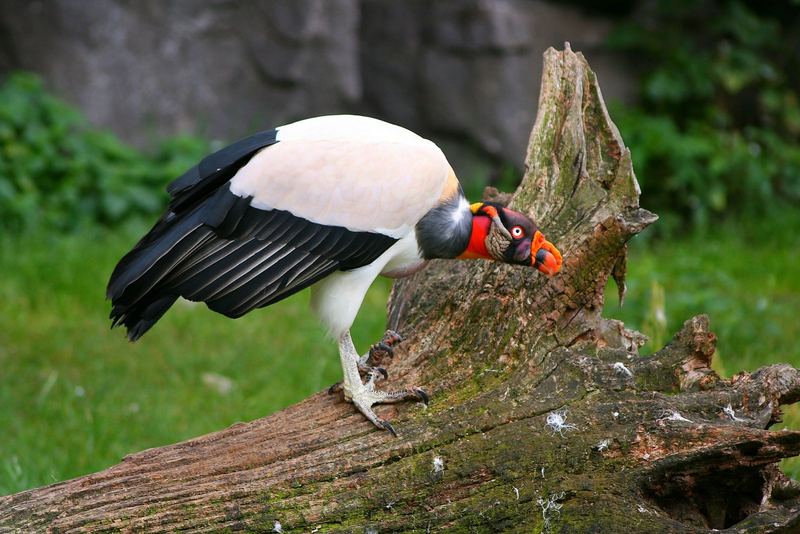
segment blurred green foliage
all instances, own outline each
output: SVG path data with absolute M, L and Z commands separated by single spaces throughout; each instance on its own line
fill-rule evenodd
M 660 0 L 646 4 L 616 29 L 609 42 L 617 49 L 627 51 L 643 71 L 638 105 L 612 107 L 612 115 L 633 155 L 634 167 L 643 189 L 642 205 L 657 212 L 663 217 L 656 230 L 670 234 L 689 225 L 702 229 L 725 214 L 736 217 L 758 215 L 790 205 L 797 206 L 800 198 L 800 62 L 796 43 L 800 41 L 800 9 L 792 2 L 686 1 Z
M 63 102 L 46 93 L 40 80 L 32 74 L 20 73 L 10 76 L 0 90 L 0 228 L 8 230 L 25 230 L 43 227 L 73 230 L 90 223 L 115 224 L 137 214 L 155 214 L 162 210 L 166 200 L 164 186 L 191 166 L 209 151 L 209 142 L 197 138 L 183 136 L 164 141 L 150 154 L 144 154 L 122 143 L 112 134 L 91 128 L 78 112 Z

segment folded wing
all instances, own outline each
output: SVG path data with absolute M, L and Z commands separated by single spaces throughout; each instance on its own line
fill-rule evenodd
M 160 236 L 137 247 L 124 257 L 113 274 L 108 287 L 108 297 L 112 299 L 112 321 L 127 326 L 129 339 L 136 340 L 154 324 L 180 295 L 189 300 L 205 302 L 209 308 L 230 317 L 238 317 L 253 309 L 265 306 L 289 296 L 336 270 L 355 268 L 372 262 L 394 243 L 396 239 L 377 233 L 353 232 L 343 228 L 316 224 L 281 210 L 264 211 L 250 206 L 250 199 L 236 196 L 224 188 L 188 214 L 165 229 L 158 229 Z
M 204 302 L 213 310 L 233 318 L 285 298 L 337 270 L 356 268 L 373 262 L 404 234 L 437 202 L 447 184 L 449 166 L 436 146 L 407 132 L 393 139 L 394 126 L 363 118 L 329 118 L 311 125 L 311 138 L 304 138 L 301 129 L 286 127 L 288 133 L 282 140 L 281 129 L 261 132 L 209 156 L 169 185 L 170 207 L 152 229 L 116 266 L 106 292 L 112 303 L 112 324 L 125 324 L 130 340 L 139 339 L 179 297 Z M 357 128 L 365 120 L 372 129 L 377 122 L 382 136 Z M 350 130 L 334 135 L 348 124 Z

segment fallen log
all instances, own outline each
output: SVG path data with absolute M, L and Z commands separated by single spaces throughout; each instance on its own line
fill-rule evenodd
M 531 214 L 565 255 L 562 272 L 550 280 L 530 270 L 483 262 L 438 262 L 393 286 L 388 325 L 406 335 L 390 367 L 393 385 L 420 384 L 432 394 L 432 405 L 378 407 L 379 413 L 395 421 L 400 437 L 377 431 L 340 397 L 319 393 L 277 414 L 178 444 L 133 454 L 103 472 L 0 498 L 0 531 L 196 531 L 371 532 L 428 531 L 690 532 L 729 528 L 737 532 L 800 532 L 800 487 L 777 470 L 776 461 L 800 454 L 800 432 L 767 430 L 780 416 L 780 407 L 800 399 L 800 370 L 779 364 L 724 380 L 709 368 L 716 341 L 705 316 L 690 318 L 667 346 L 649 357 L 637 354 L 644 336 L 602 316 L 604 289 L 611 277 L 624 297 L 627 241 L 657 218 L 638 205 L 639 191 L 629 153 L 606 110 L 595 75 L 583 57 L 567 48 L 563 51 L 547 50 L 538 114 L 529 144 L 524 181 L 509 202 L 518 210 Z

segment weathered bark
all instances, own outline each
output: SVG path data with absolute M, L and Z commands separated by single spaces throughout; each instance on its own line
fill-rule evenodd
M 567 50 L 547 50 L 539 112 L 531 138 L 525 180 L 511 200 L 516 208 L 532 214 L 566 256 L 561 274 L 549 280 L 528 269 L 478 262 L 437 262 L 424 271 L 395 285 L 390 305 L 390 326 L 408 335 L 390 367 L 393 383 L 425 385 L 434 398 L 431 406 L 391 406 L 377 409 L 395 422 L 400 438 L 376 430 L 341 399 L 321 393 L 272 416 L 168 447 L 144 451 L 103 472 L 0 499 L 0 529 L 72 531 L 107 530 L 175 531 L 272 530 L 279 521 L 284 532 L 367 531 L 434 531 L 691 532 L 736 525 L 735 532 L 761 532 L 800 529 L 800 490 L 775 467 L 778 460 L 800 453 L 800 432 L 765 430 L 779 417 L 779 407 L 800 399 L 800 371 L 780 364 L 722 381 L 709 367 L 716 339 L 703 315 L 688 320 L 667 347 L 649 357 L 639 357 L 642 336 L 601 317 L 604 287 L 611 275 L 623 289 L 627 240 L 657 218 L 638 206 L 639 193 L 628 151 L 608 116 L 595 77 L 583 57 Z

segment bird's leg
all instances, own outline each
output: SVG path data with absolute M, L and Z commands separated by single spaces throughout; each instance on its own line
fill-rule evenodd
M 377 379 L 376 373 L 380 373 L 384 379 L 388 379 L 388 374 L 385 368 L 381 366 L 386 358 L 394 358 L 393 347 L 403 340 L 402 336 L 392 330 L 387 330 L 380 342 L 372 345 L 367 353 L 360 357 L 356 357 L 359 373 L 363 377 L 369 378 L 374 376 Z M 343 386 L 342 382 L 338 382 L 329 387 L 328 393 L 332 394 L 342 390 Z
M 378 390 L 374 387 L 378 374 L 374 371 L 370 373 L 367 381 L 362 383 L 358 366 L 359 358 L 348 330 L 340 337 L 339 342 L 340 359 L 343 367 L 344 379 L 341 385 L 345 400 L 352 402 L 361 413 L 377 427 L 390 431 L 393 435 L 397 435 L 390 423 L 377 416 L 372 409 L 373 404 L 401 402 L 407 400 L 418 400 L 427 404 L 429 400 L 428 396 L 421 388 L 408 388 L 404 390 L 389 392 Z

